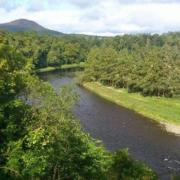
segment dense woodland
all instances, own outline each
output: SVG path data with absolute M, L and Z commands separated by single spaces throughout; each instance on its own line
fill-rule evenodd
M 130 92 L 140 92 L 145 96 L 149 95 L 170 97 L 175 96 L 180 94 L 180 33 L 169 33 L 171 34 L 157 35 L 133 35 L 135 36 L 126 35 L 122 37 L 117 37 L 106 40 L 101 47 L 95 47 L 91 49 L 88 55 L 86 68 L 83 79 L 85 81 L 99 81 L 104 84 L 112 86 L 118 88 L 126 88 Z
M 22 53 L 22 55 L 29 59 L 33 62 L 35 68 L 41 68 L 49 66 L 60 66 L 64 64 L 69 64 L 81 62 L 85 61 L 87 59 L 87 55 L 91 48 L 99 44 L 100 44 L 100 38 L 96 37 L 81 36 L 77 36 L 77 37 L 72 35 L 66 36 L 61 36 L 55 37 L 57 36 L 43 35 L 39 35 L 36 33 L 25 32 L 17 33 L 11 33 L 0 31 L 0 43 L 1 43 L 12 46 L 18 51 Z
M 99 180 L 108 179 L 112 180 L 131 179 L 157 179 L 152 170 L 144 164 L 135 160 L 129 155 L 127 150 L 123 150 L 113 153 L 107 152 L 101 143 L 93 139 L 87 134 L 83 132 L 77 119 L 72 114 L 71 109 L 76 102 L 78 97 L 71 87 L 67 87 L 61 88 L 58 95 L 49 84 L 42 81 L 34 74 L 34 69 L 49 66 L 56 66 L 87 61 L 85 71 L 82 78 L 83 81 L 100 81 L 101 83 L 121 88 L 127 88 L 131 92 L 138 91 L 145 95 L 149 95 L 166 96 L 170 97 L 179 93 L 180 77 L 180 34 L 176 33 L 166 34 L 161 36 L 157 35 L 129 35 L 112 38 L 106 38 L 77 36 L 65 36 L 61 37 L 41 36 L 34 33 L 13 33 L 1 32 L 0 35 L 0 179 L 95 179 Z
M 112 38 L 84 36 L 77 36 L 73 35 L 56 37 L 50 36 L 41 36 L 34 33 L 14 33 L 0 32 L 0 42 L 4 44 L 12 46 L 22 53 L 27 59 L 31 60 L 35 68 L 39 68 L 51 66 L 59 66 L 67 64 L 77 63 L 87 61 L 85 74 L 82 80 L 89 81 L 99 81 L 104 84 L 113 86 L 119 88 L 127 88 L 129 92 L 140 92 L 144 95 L 150 95 L 172 97 L 180 94 L 180 33 L 171 33 L 160 35 L 147 35 L 149 34 L 129 35 L 119 36 Z

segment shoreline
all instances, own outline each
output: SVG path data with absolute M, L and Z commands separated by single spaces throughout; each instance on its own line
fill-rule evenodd
M 180 107 L 180 100 L 179 102 L 175 100 L 163 98 L 153 97 L 144 97 L 140 95 L 137 93 L 128 93 L 126 90 L 122 89 L 116 89 L 112 87 L 106 86 L 103 85 L 97 82 L 90 82 L 82 84 L 83 87 L 111 102 L 129 109 L 132 110 L 137 113 L 158 123 L 168 132 L 172 133 L 178 136 L 180 136 L 180 112 L 178 112 L 178 108 Z M 154 112 L 156 108 L 161 108 L 161 112 L 157 112 L 159 111 Z M 168 108 L 172 111 L 170 114 L 167 111 Z M 173 114 L 174 113 L 176 113 L 177 117 Z M 167 116 L 166 118 L 164 117 Z
M 81 69 L 82 68 L 83 70 L 84 66 L 84 62 L 80 62 L 78 65 L 77 63 L 71 64 L 65 64 L 61 66 L 57 66 L 55 67 L 49 66 L 44 68 L 40 68 L 35 70 L 36 73 L 40 73 L 51 72 L 59 70 L 66 70 L 80 68 Z
M 166 128 L 166 131 L 174 134 L 178 136 L 180 136 L 180 125 L 177 125 L 164 122 L 161 122 L 161 125 L 164 126 L 165 130 Z

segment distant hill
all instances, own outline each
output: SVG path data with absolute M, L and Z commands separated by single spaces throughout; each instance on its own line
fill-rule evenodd
M 33 21 L 25 19 L 17 19 L 19 20 L 10 21 L 12 22 L 0 24 L 0 29 L 6 30 L 10 32 L 23 32 L 34 31 L 40 34 L 58 35 L 64 35 L 63 33 L 56 31 L 48 29 L 44 27 Z

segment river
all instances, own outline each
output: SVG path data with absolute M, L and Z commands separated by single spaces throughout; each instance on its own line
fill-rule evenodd
M 102 141 L 104 145 L 108 150 L 112 151 L 116 150 L 120 148 L 128 148 L 130 153 L 137 159 L 146 162 L 150 167 L 156 171 L 160 179 L 165 180 L 170 178 L 170 174 L 175 172 L 180 174 L 180 137 L 174 135 L 165 131 L 160 125 L 155 122 L 141 116 L 132 111 L 122 107 L 116 105 L 110 102 L 81 87 L 74 85 L 79 96 L 79 100 L 73 111 L 75 115 L 80 121 L 84 130 L 92 135 L 91 136 Z M 71 73 L 49 72 L 51 73 L 44 73 L 41 77 L 45 80 L 51 83 L 53 87 L 57 90 L 64 85 L 69 84 L 73 84 L 74 82 L 73 74 Z

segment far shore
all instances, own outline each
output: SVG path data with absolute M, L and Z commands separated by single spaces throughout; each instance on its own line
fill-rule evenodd
M 180 100 L 179 98 L 175 98 L 155 97 L 145 97 L 141 95 L 138 93 L 128 93 L 127 90 L 123 89 L 116 89 L 112 87 L 105 86 L 97 82 L 89 82 L 83 84 L 83 87 L 112 102 L 117 104 L 118 105 L 125 107 L 134 111 L 161 124 L 163 128 L 164 128 L 169 132 L 173 133 L 177 135 L 180 135 Z
M 71 69 L 84 68 L 84 62 L 80 62 L 78 65 L 78 63 L 70 64 L 66 64 L 59 66 L 53 66 L 55 67 L 50 66 L 42 68 L 36 69 L 35 72 L 38 73 L 42 73 L 54 71 L 61 70 L 67 70 Z

